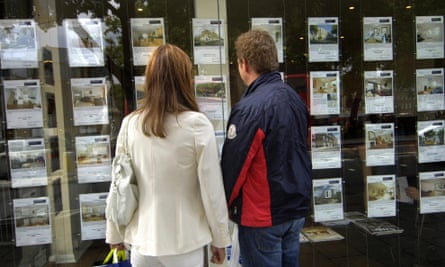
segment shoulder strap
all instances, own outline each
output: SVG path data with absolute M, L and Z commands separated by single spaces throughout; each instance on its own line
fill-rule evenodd
M 128 129 L 130 122 L 130 117 L 128 117 L 128 119 L 126 121 L 126 125 L 123 126 L 123 152 L 126 154 L 128 154 Z
M 119 134 L 116 146 L 116 153 L 121 153 L 128 154 L 128 130 L 130 117 L 126 117 L 128 118 L 124 118 L 124 119 L 121 126 L 121 130 Z

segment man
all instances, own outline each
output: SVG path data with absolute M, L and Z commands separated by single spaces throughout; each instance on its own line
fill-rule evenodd
M 265 31 L 252 30 L 239 36 L 235 44 L 238 61 L 238 67 L 241 78 L 248 87 L 240 100 L 232 109 L 228 123 L 227 136 L 223 148 L 221 164 L 230 217 L 239 226 L 239 241 L 243 267 L 280 267 L 299 266 L 299 234 L 310 208 L 311 186 L 311 164 L 307 148 L 308 115 L 307 108 L 296 92 L 282 81 L 278 70 L 278 61 L 276 47 L 272 37 Z

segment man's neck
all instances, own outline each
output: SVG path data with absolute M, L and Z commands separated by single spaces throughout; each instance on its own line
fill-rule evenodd
M 251 73 L 251 75 L 250 73 L 246 79 L 245 84 L 246 82 L 247 86 L 250 86 L 260 75 L 256 73 Z

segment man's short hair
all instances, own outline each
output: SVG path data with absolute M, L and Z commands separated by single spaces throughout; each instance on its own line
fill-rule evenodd
M 277 51 L 274 39 L 272 37 L 268 32 L 261 30 L 251 30 L 240 35 L 237 39 L 235 43 L 235 47 L 238 60 L 241 59 L 246 59 L 249 64 L 253 69 L 253 70 L 259 74 L 265 73 L 278 70 L 279 65 L 278 60 Z

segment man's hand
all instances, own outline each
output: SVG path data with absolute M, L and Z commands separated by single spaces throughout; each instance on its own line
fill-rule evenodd
M 415 200 L 419 200 L 420 198 L 419 190 L 415 187 L 411 186 L 408 186 L 405 191 L 406 191 L 407 195 L 411 198 Z
M 211 251 L 212 255 L 211 258 L 211 262 L 215 264 L 222 264 L 224 261 L 226 256 L 226 252 L 225 248 L 218 248 L 211 245 Z

